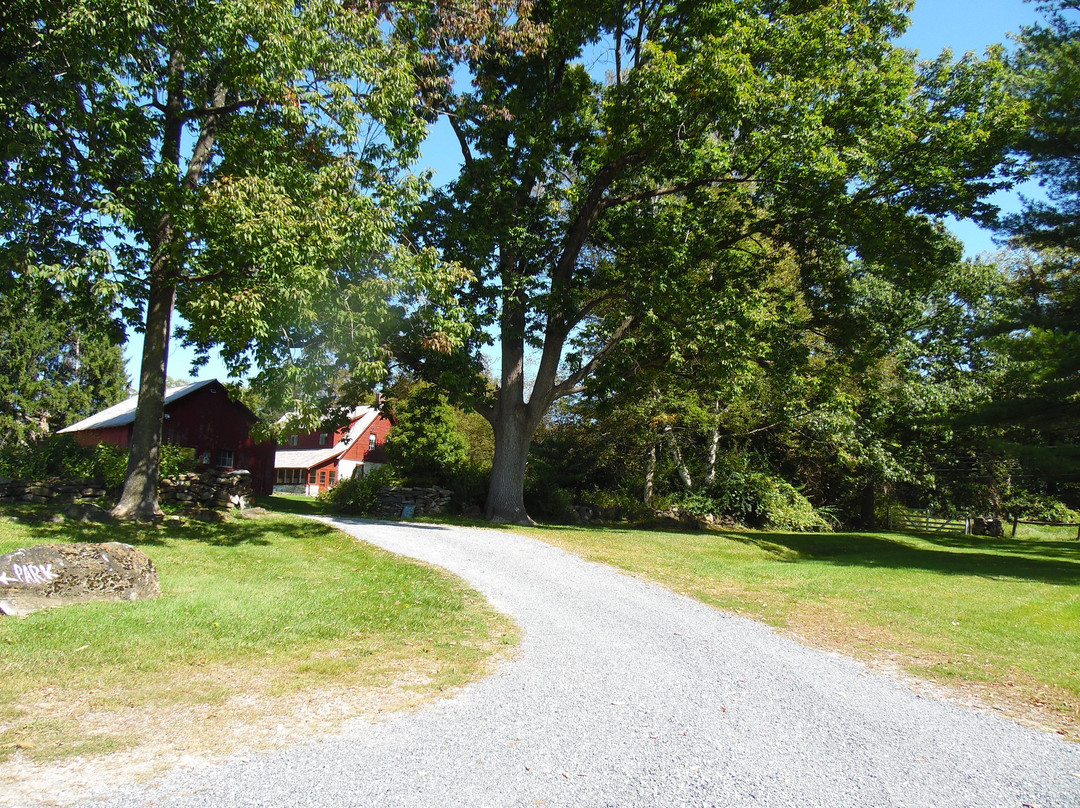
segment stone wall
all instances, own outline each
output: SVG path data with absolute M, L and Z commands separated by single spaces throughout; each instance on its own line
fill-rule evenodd
M 252 493 L 252 477 L 249 471 L 239 470 L 227 472 L 215 472 L 187 473 L 171 478 L 163 478 L 159 485 L 159 498 L 161 502 L 171 502 L 223 509 L 247 507 Z
M 437 515 L 442 513 L 451 500 L 452 490 L 437 487 L 381 487 L 378 491 L 378 504 L 375 515 L 382 517 L 402 517 L 409 506 L 413 509 L 412 515 L 419 516 Z
M 55 480 L 41 482 L 0 480 L 0 504 L 28 503 L 40 504 L 54 501 L 58 503 L 70 503 L 80 499 L 99 499 L 110 494 L 100 480 L 69 480 L 65 481 Z
M 159 488 L 159 500 L 164 503 L 171 502 L 224 510 L 246 507 L 252 492 L 252 476 L 246 469 L 228 472 L 185 473 L 176 477 L 160 479 Z M 51 502 L 66 504 L 82 499 L 116 498 L 117 491 L 106 489 L 101 480 L 56 480 L 35 482 L 0 480 L 0 504 L 28 503 L 39 504 Z

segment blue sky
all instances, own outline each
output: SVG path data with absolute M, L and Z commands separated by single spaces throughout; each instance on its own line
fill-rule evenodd
M 990 45 L 997 43 L 1009 44 L 1008 35 L 1038 20 L 1040 16 L 1034 3 L 1021 0 L 917 0 L 911 16 L 912 23 L 908 31 L 899 41 L 903 46 L 918 50 L 924 58 L 935 56 L 946 48 L 951 48 L 957 56 L 971 50 L 981 55 Z M 436 184 L 452 178 L 460 163 L 460 155 L 451 139 L 437 131 L 429 140 L 420 167 L 434 169 Z M 967 254 L 972 256 L 995 249 L 991 235 L 969 222 L 949 222 L 950 229 L 964 242 Z M 189 366 L 194 354 L 189 350 L 181 347 L 178 340 L 172 340 L 169 361 L 169 375 L 175 378 L 193 378 Z M 125 348 L 129 375 L 133 383 L 137 383 L 142 344 L 141 336 L 132 334 Z M 213 356 L 211 362 L 199 371 L 198 378 L 225 378 L 225 370 L 220 362 Z M 1005 209 L 1016 209 L 1016 194 L 1001 195 L 994 200 Z

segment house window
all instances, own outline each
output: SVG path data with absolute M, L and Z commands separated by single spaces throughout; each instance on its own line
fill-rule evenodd
M 328 485 L 331 487 L 335 486 L 336 482 L 336 471 L 332 470 L 328 472 Z
M 313 485 L 316 484 L 316 472 L 310 471 L 308 477 L 308 483 Z
M 234 464 L 234 454 L 232 450 L 220 450 L 218 454 L 218 459 L 217 466 L 227 468 L 232 468 Z
M 289 438 L 288 442 L 290 446 L 295 447 L 298 445 L 298 434 L 291 434 Z
M 323 487 L 326 483 L 326 471 L 320 471 L 318 474 L 318 484 Z
M 368 451 L 374 451 L 377 445 L 377 437 L 375 433 L 370 433 L 369 438 Z
M 328 433 L 319 433 L 319 446 L 323 446 L 327 445 L 328 441 Z

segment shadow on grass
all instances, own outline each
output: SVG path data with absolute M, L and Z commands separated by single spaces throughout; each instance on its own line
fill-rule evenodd
M 919 535 L 920 539 L 934 546 L 916 546 L 907 542 L 900 536 L 893 538 L 877 534 L 791 534 L 770 532 L 761 534 L 739 533 L 724 533 L 725 538 L 757 547 L 787 563 L 818 561 L 842 565 L 875 568 L 918 569 L 949 575 L 965 575 L 999 579 L 1022 579 L 1062 585 L 1080 585 L 1080 548 L 1057 542 L 1037 542 L 964 536 Z
M 268 518 L 232 518 L 220 523 L 209 523 L 187 518 L 182 524 L 142 525 L 131 523 L 105 523 L 79 522 L 68 520 L 54 522 L 49 519 L 57 511 L 0 508 L 0 517 L 13 517 L 22 529 L 30 534 L 32 544 L 121 542 L 144 548 L 162 547 L 175 542 L 196 542 L 218 547 L 257 546 L 269 546 L 278 538 L 296 539 L 309 538 L 324 531 L 328 536 L 333 529 L 315 522 Z

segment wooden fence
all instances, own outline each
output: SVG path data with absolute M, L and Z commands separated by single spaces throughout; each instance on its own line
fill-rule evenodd
M 1080 541 L 1080 524 L 1076 523 L 1070 523 L 1047 521 L 1013 519 L 1012 524 L 1012 537 L 1016 536 L 1018 524 L 1025 524 L 1041 526 L 1075 527 L 1078 528 L 1077 535 L 1077 540 Z
M 966 516 L 951 518 L 940 517 L 932 515 L 929 510 L 923 511 L 918 511 L 897 507 L 889 509 L 889 521 L 891 529 L 904 529 L 929 533 L 937 533 L 941 532 L 965 534 L 970 533 L 972 520 Z

